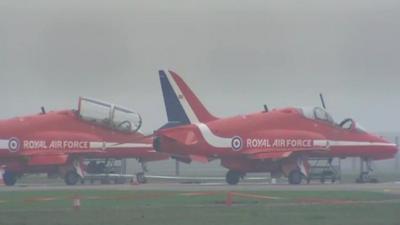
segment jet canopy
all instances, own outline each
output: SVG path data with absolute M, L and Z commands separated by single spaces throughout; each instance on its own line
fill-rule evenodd
M 313 107 L 315 108 L 309 107 L 308 107 L 301 108 L 301 112 L 302 110 L 304 116 L 307 118 L 314 120 L 320 120 L 335 124 L 335 122 L 333 118 L 327 111 L 320 107 Z
M 332 124 L 336 125 L 344 129 L 352 130 L 356 130 L 364 132 L 366 130 L 352 119 L 350 118 L 345 119 L 341 122 L 340 123 L 336 123 L 333 118 L 327 111 L 320 107 L 303 107 L 305 108 L 301 108 L 301 110 L 304 116 L 309 119 L 316 120 L 325 121 Z
M 142 122 L 141 116 L 137 113 L 119 106 L 92 99 L 80 97 L 79 101 L 78 110 L 77 112 L 80 118 L 83 120 L 123 132 L 127 132 L 132 133 L 137 131 L 140 129 Z

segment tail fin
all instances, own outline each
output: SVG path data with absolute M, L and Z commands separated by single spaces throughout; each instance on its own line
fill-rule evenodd
M 210 114 L 192 91 L 186 84 L 179 75 L 171 71 L 166 71 L 160 70 L 159 73 L 160 79 L 168 120 L 170 123 L 183 124 L 188 124 L 201 122 L 204 123 L 217 119 L 217 118 Z

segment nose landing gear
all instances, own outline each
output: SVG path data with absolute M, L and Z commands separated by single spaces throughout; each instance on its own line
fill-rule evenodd
M 356 183 L 377 183 L 379 182 L 377 178 L 374 178 L 370 176 L 370 174 L 373 170 L 372 165 L 372 160 L 370 159 L 361 158 L 360 165 L 360 174 L 358 178 L 356 179 Z

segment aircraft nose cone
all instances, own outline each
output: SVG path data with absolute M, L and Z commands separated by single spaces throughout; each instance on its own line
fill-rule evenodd
M 397 154 L 399 150 L 398 145 L 397 147 L 394 143 L 394 147 L 393 145 L 391 149 L 393 153 L 393 155 L 396 155 Z
M 394 158 L 398 151 L 399 150 L 397 145 L 389 141 L 388 141 L 382 137 L 379 137 L 379 141 L 381 142 L 383 146 L 379 149 L 379 151 L 382 155 L 382 158 Z

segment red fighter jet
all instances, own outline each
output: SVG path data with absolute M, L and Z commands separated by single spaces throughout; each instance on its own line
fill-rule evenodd
M 353 119 L 346 119 L 340 123 L 335 123 L 330 114 L 320 107 L 304 108 L 287 108 L 261 111 L 255 113 L 224 118 L 218 118 L 210 114 L 191 90 L 177 74 L 171 71 L 159 71 L 163 95 L 169 122 L 157 131 L 154 141 L 154 147 L 157 151 L 171 154 L 174 158 L 186 162 L 194 160 L 205 162 L 215 159 L 221 159 L 221 165 L 229 169 L 226 175 L 226 182 L 233 185 L 238 183 L 241 177 L 250 172 L 270 172 L 272 177 L 287 176 L 290 184 L 300 184 L 303 178 L 307 177 L 309 173 L 309 165 L 307 159 L 311 157 L 361 157 L 368 167 L 368 171 L 361 171 L 359 181 L 368 182 L 371 160 L 387 159 L 394 157 L 397 151 L 396 146 L 383 139 L 364 130 Z
M 113 158 L 117 159 L 128 158 L 137 158 L 142 164 L 148 161 L 168 159 L 168 155 L 155 152 L 152 146 L 153 138 L 144 136 L 139 130 L 142 122 L 140 115 L 122 107 L 86 98 L 80 98 L 78 110 L 67 110 L 50 112 L 46 113 L 43 107 L 41 114 L 31 116 L 19 117 L 0 121 L 0 164 L 4 168 L 3 179 L 5 184 L 10 186 L 15 184 L 18 177 L 25 173 L 38 173 L 59 174 L 63 176 L 67 185 L 74 185 L 84 176 L 86 168 L 83 163 L 83 159 L 92 158 Z M 144 175 L 140 172 L 139 176 Z

